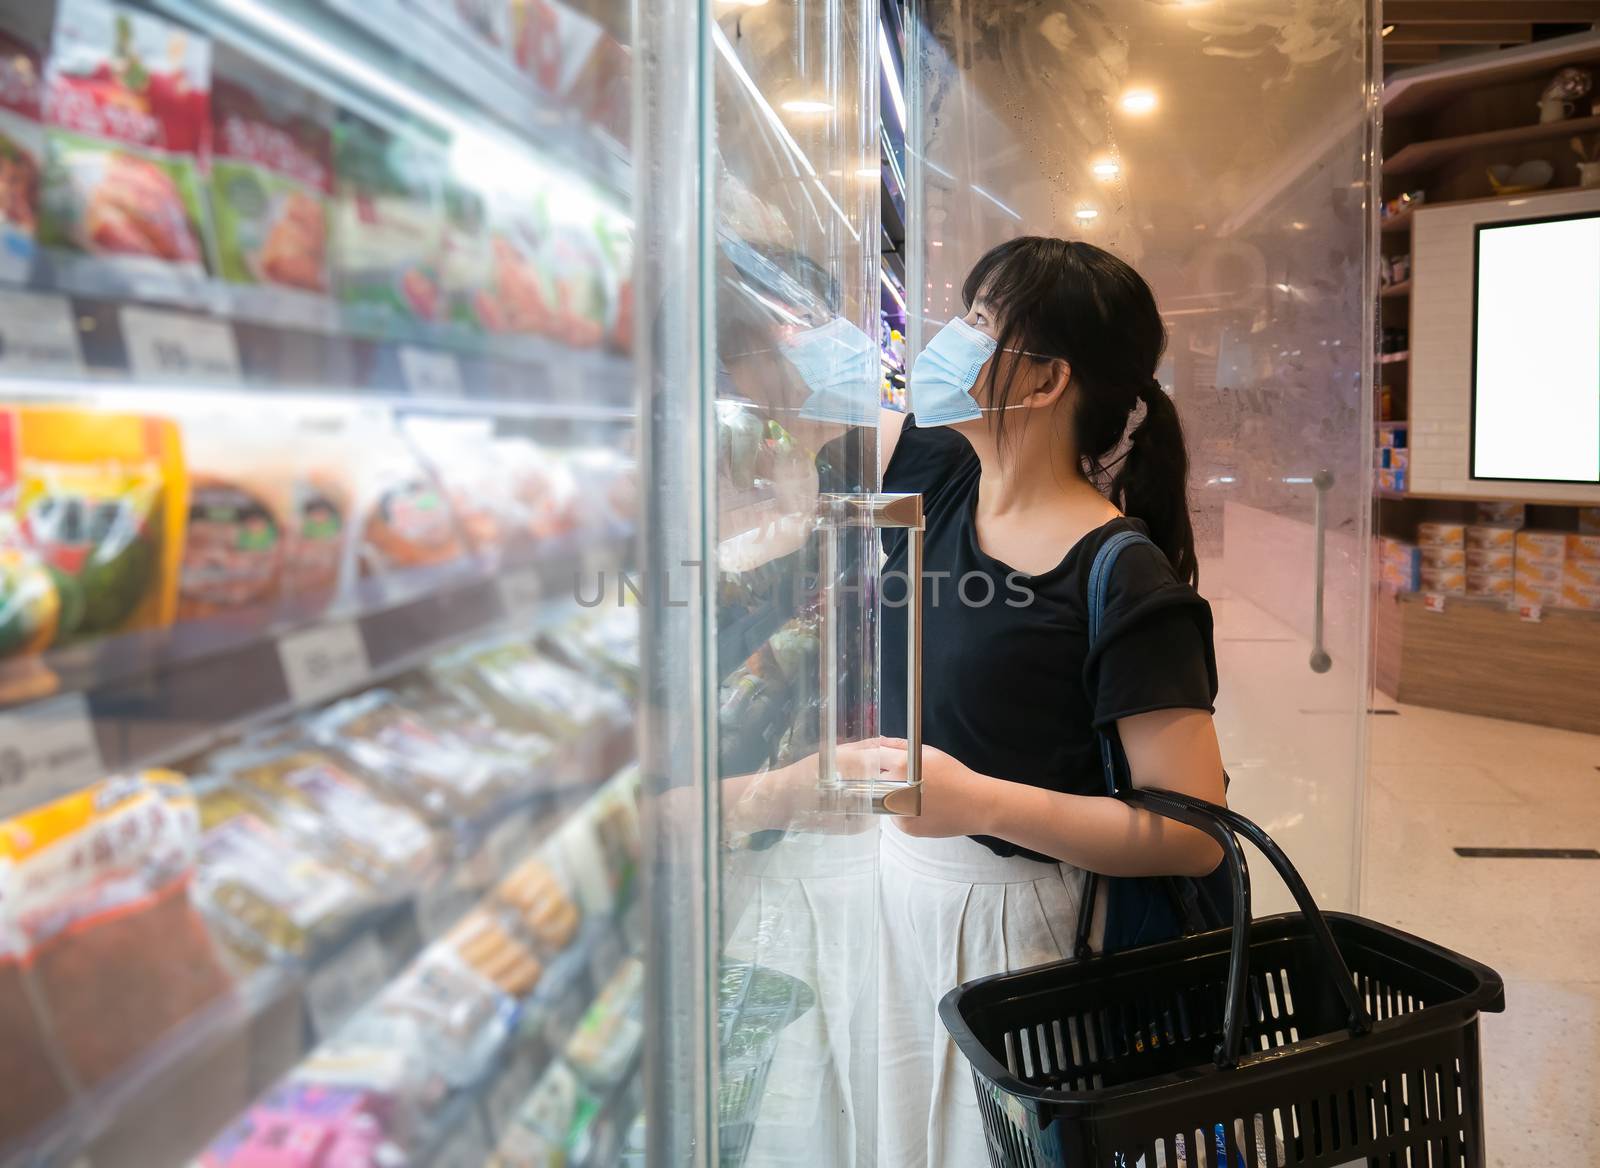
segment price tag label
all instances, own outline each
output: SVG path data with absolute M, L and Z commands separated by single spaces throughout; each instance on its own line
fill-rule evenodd
M 380 991 L 389 978 L 389 963 L 382 945 L 372 933 L 366 933 L 349 943 L 334 958 L 312 973 L 307 986 L 307 1003 L 318 1037 L 326 1037 Z
M 1542 606 L 1538 604 L 1519 604 L 1516 609 L 1520 620 L 1531 623 L 1538 623 L 1542 621 Z
M 459 364 L 454 355 L 403 345 L 398 353 L 405 384 L 413 395 L 421 397 L 463 397 L 465 392 Z
M 238 383 L 241 379 L 241 365 L 231 325 L 203 317 L 136 306 L 126 306 L 121 311 L 122 330 L 131 371 L 139 380 L 199 382 L 224 385 Z
M 0 714 L 0 819 L 79 789 L 104 777 L 105 773 L 85 699 L 78 693 L 39 702 Z
M 515 626 L 525 626 L 534 622 L 543 599 L 543 585 L 538 573 L 533 567 L 526 567 L 507 571 L 500 576 L 498 582 L 499 596 L 507 618 Z
M 1445 595 L 1438 593 L 1430 592 L 1423 595 L 1425 609 L 1430 612 L 1441 613 L 1445 612 Z
M 285 635 L 278 640 L 279 654 L 291 698 L 299 706 L 336 696 L 363 683 L 371 670 L 363 638 L 354 622 L 344 621 L 323 624 Z
M 66 297 L 14 291 L 0 291 L 0 371 L 19 374 L 76 375 L 81 373 L 83 366 L 75 315 Z

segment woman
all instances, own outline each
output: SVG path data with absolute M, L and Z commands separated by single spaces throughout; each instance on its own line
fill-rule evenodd
M 881 856 L 879 1168 L 968 1168 L 988 1161 L 971 1075 L 936 1016 L 939 998 L 962 981 L 1068 956 L 1085 870 L 1114 876 L 1206 874 L 1221 860 L 1220 848 L 1204 834 L 1105 797 L 1095 729 L 1113 730 L 1125 749 L 1133 782 L 1224 801 L 1223 767 L 1211 716 L 1216 687 L 1210 608 L 1194 589 L 1197 567 L 1186 493 L 1187 455 L 1176 409 L 1153 376 L 1167 338 L 1150 288 L 1126 263 L 1086 243 L 1031 237 L 1006 242 L 979 259 L 962 288 L 967 312 L 937 334 L 917 359 L 909 379 L 914 416 L 886 415 L 882 433 L 885 491 L 922 493 L 925 509 L 922 812 L 883 831 Z M 905 622 L 892 582 L 905 565 L 904 536 L 891 544 L 885 579 L 882 709 L 886 733 L 903 735 Z M 1129 545 L 1115 562 L 1100 637 L 1091 652 L 1086 633 L 1088 572 L 1102 542 L 1128 528 L 1143 530 L 1154 543 Z M 905 774 L 905 743 L 887 739 L 879 763 L 891 777 Z

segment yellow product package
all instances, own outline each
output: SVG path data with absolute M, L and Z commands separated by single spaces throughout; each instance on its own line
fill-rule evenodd
M 43 562 L 57 596 L 55 626 L 50 643 L 57 646 L 79 639 L 171 625 L 175 615 L 188 492 L 177 425 L 164 418 L 69 407 L 0 407 L 0 489 L 14 514 L 21 540 Z

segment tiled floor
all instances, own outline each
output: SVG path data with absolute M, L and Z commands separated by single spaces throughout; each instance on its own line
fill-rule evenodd
M 1600 847 L 1600 737 L 1380 702 L 1401 714 L 1370 718 L 1370 774 L 1362 912 L 1464 952 L 1498 970 L 1506 982 L 1507 1013 L 1483 1020 L 1489 1164 L 1517 1168 L 1533 1165 L 1586 1166 L 1600 1164 L 1600 860 L 1462 859 L 1451 850 L 1457 846 Z

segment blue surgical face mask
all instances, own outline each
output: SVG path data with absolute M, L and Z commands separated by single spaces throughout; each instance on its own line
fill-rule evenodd
M 823 325 L 797 333 L 783 349 L 811 392 L 799 412 L 802 418 L 851 425 L 871 425 L 876 422 L 883 374 L 879 346 L 870 336 L 843 317 L 835 317 Z
M 997 341 L 969 324 L 960 317 L 955 317 L 933 337 L 914 360 L 908 382 L 909 404 L 919 426 L 941 426 L 980 419 L 983 412 L 971 394 L 981 369 L 997 349 Z

